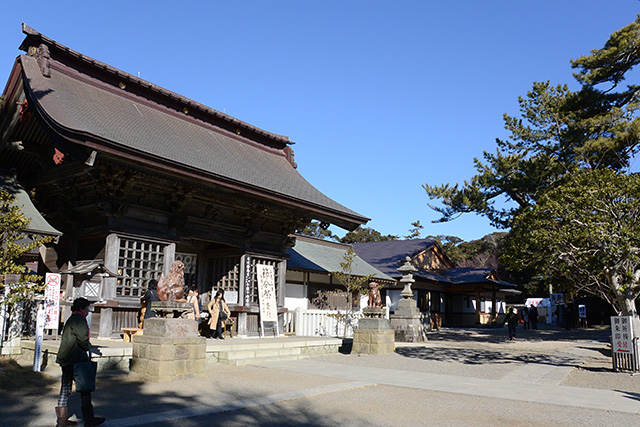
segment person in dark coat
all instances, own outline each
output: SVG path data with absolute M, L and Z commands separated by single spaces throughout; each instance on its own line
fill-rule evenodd
M 531 304 L 528 312 L 531 328 L 532 329 L 537 331 L 538 319 L 539 314 L 536 306 L 532 304 Z
M 508 313 L 505 318 L 505 321 L 508 327 L 509 339 L 510 340 L 515 340 L 516 338 L 516 329 L 518 322 L 518 316 L 514 312 L 513 308 L 509 308 Z
M 153 279 L 149 281 L 148 288 L 144 295 L 139 302 L 145 306 L 145 310 L 144 319 L 145 319 L 157 316 L 151 309 L 151 303 L 154 301 L 160 301 L 158 296 L 157 285 L 157 280 Z
M 56 362 L 60 365 L 62 370 L 61 387 L 56 409 L 57 427 L 70 426 L 76 425 L 76 422 L 69 420 L 67 403 L 72 390 L 72 383 L 74 379 L 74 363 L 89 361 L 90 338 L 89 327 L 86 318 L 89 312 L 90 302 L 84 298 L 77 298 L 71 306 L 72 314 L 64 325 L 60 344 L 57 355 Z M 104 422 L 105 418 L 95 416 L 91 399 L 91 392 L 80 392 L 82 405 L 82 412 L 85 426 L 97 426 Z

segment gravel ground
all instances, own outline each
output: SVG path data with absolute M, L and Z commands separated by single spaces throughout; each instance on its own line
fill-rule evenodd
M 632 375 L 627 372 L 613 372 L 608 328 L 596 328 L 565 331 L 565 330 L 543 326 L 535 331 L 518 329 L 518 340 L 509 342 L 506 338 L 506 329 L 443 329 L 429 334 L 429 341 L 423 345 L 397 344 L 396 353 L 381 355 L 339 355 L 323 356 L 318 359 L 333 362 L 381 368 L 393 367 L 393 369 L 430 373 L 441 373 L 458 376 L 489 379 L 498 379 L 528 364 L 534 363 L 555 366 L 567 366 L 575 368 L 562 380 L 561 385 L 589 388 L 616 390 L 640 394 L 640 375 Z M 587 359 L 578 358 L 570 352 L 575 348 L 586 351 Z
M 161 427 L 214 425 L 235 426 L 272 426 L 289 425 L 312 426 L 421 426 L 425 425 L 450 426 L 510 426 L 531 425 L 598 426 L 602 425 L 633 426 L 640 425 L 637 414 L 514 400 L 376 384 L 342 388 L 348 381 L 310 373 L 298 373 L 254 366 L 236 367 L 214 364 L 201 378 L 167 383 L 141 383 L 125 375 L 101 376 L 94 398 L 98 413 L 109 418 L 105 425 L 129 425 Z M 567 367 L 567 374 L 560 384 L 571 386 L 626 391 L 632 399 L 640 400 L 640 376 L 612 371 L 608 346 L 609 332 L 605 329 L 595 329 L 567 331 L 542 327 L 539 331 L 519 331 L 518 341 L 506 341 L 506 329 L 445 329 L 429 334 L 429 341 L 422 345 L 397 345 L 397 353 L 382 355 L 346 355 L 318 356 L 313 359 L 356 365 L 499 380 L 519 369 L 535 364 Z M 0 391 L 0 426 L 51 426 L 59 384 L 58 379 L 45 375 L 34 376 L 29 382 L 26 374 L 12 386 Z M 247 404 L 241 408 L 200 415 L 154 420 L 144 418 L 149 414 L 233 405 L 239 402 L 258 402 L 266 397 L 325 387 L 338 387 L 335 391 L 311 395 L 301 398 L 279 398 L 271 403 Z M 69 405 L 77 417 L 80 403 L 77 393 L 73 393 Z M 121 422 L 143 414 L 142 420 L 126 424 Z

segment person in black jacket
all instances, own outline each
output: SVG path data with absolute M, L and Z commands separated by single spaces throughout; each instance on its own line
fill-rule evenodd
M 516 312 L 515 314 L 513 308 L 509 308 L 508 313 L 505 317 L 505 323 L 507 324 L 508 328 L 509 340 L 516 340 L 516 329 L 518 322 L 518 318 Z
M 151 309 L 151 303 L 154 301 L 160 301 L 157 290 L 157 280 L 153 279 L 149 281 L 148 288 L 144 295 L 140 301 L 146 308 L 145 309 L 144 319 L 155 317 L 155 313 Z
M 60 344 L 57 355 L 56 362 L 60 365 L 62 370 L 61 387 L 56 409 L 57 427 L 71 426 L 76 425 L 76 422 L 69 420 L 67 403 L 72 390 L 72 383 L 74 379 L 74 363 L 89 361 L 90 337 L 89 327 L 86 318 L 89 312 L 90 302 L 84 298 L 77 298 L 71 306 L 72 314 L 64 325 Z M 95 417 L 91 400 L 91 392 L 80 392 L 82 405 L 82 412 L 85 426 L 96 426 L 104 423 L 105 417 Z

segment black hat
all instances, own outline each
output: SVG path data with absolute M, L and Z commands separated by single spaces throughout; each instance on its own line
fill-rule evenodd
M 81 297 L 74 300 L 71 309 L 74 310 L 82 310 L 88 307 L 91 303 L 90 301 L 85 298 Z

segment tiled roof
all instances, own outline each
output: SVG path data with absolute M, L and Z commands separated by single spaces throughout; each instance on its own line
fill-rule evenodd
M 21 212 L 25 217 L 31 220 L 25 232 L 49 236 L 59 236 L 63 234 L 49 224 L 35 207 L 26 191 L 11 177 L 0 175 L 0 191 L 7 190 L 15 199 L 13 206 L 21 207 Z
M 432 248 L 435 244 L 434 239 L 412 239 L 410 240 L 395 240 L 380 242 L 359 243 L 353 245 L 355 252 L 368 263 L 389 276 L 400 277 L 398 270 L 407 256 L 411 258 L 421 252 Z M 486 268 L 448 268 L 450 269 L 430 270 L 424 269 L 414 273 L 414 278 L 420 278 L 453 286 L 464 284 L 486 284 L 494 287 L 515 288 L 515 284 L 489 279 L 492 269 Z
M 446 277 L 454 284 L 469 284 L 473 283 L 482 284 L 487 284 L 493 287 L 500 288 L 515 288 L 517 285 L 506 282 L 492 279 L 491 276 L 493 269 L 487 268 L 482 268 L 469 267 L 465 268 L 454 268 L 439 270 L 438 272 Z
M 421 252 L 433 246 L 436 243 L 431 239 L 413 239 L 409 240 L 394 240 L 379 242 L 358 243 L 353 245 L 355 252 L 367 262 L 386 274 L 394 277 L 400 274 L 396 271 L 402 264 L 405 257 L 412 257 Z
M 36 37 L 52 46 L 49 78 L 43 75 L 35 57 L 23 55 L 19 59 L 23 69 L 25 86 L 38 111 L 55 131 L 78 143 L 98 151 L 98 157 L 102 149 L 128 157 L 167 164 L 177 169 L 222 186 L 301 207 L 320 215 L 319 219 L 323 219 L 348 229 L 354 228 L 368 219 L 327 197 L 303 178 L 288 159 L 288 139 L 259 129 L 77 53 L 31 30 L 26 40 Z M 237 127 L 237 133 L 221 127 L 220 120 Z M 176 101 L 185 105 L 187 113 L 175 108 Z M 114 78 L 127 82 L 122 89 Z M 112 81 L 101 75 L 108 72 Z M 150 89 L 155 96 L 148 96 Z
M 296 245 L 286 252 L 290 257 L 287 263 L 287 268 L 330 273 L 336 271 L 342 271 L 340 263 L 344 261 L 344 255 L 350 246 L 348 245 L 302 236 L 296 236 Z M 372 274 L 376 279 L 396 282 L 393 278 L 381 272 L 366 262 L 361 257 L 356 257 L 352 266 L 354 275 L 363 277 Z

